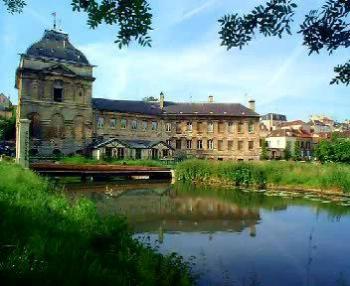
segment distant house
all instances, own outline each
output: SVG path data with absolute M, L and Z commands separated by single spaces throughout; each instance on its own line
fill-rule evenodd
M 283 129 L 288 130 L 292 129 L 293 130 L 304 130 L 308 132 L 311 132 L 311 126 L 307 123 L 301 120 L 293 120 L 295 121 L 284 122 L 280 124 L 279 123 L 278 129 Z
M 287 122 L 287 118 L 286 115 L 279 114 L 273 113 L 269 113 L 262 116 L 261 115 L 260 122 L 265 126 L 261 128 L 270 131 L 274 130 L 282 123 Z
M 324 123 L 318 120 L 313 120 L 315 121 L 309 121 L 308 125 L 309 124 L 311 128 L 311 130 L 314 134 L 327 133 L 332 132 L 334 128 L 332 126 L 324 124 Z
M 293 154 L 296 144 L 299 144 L 301 153 L 300 156 L 303 159 L 311 159 L 313 151 L 313 137 L 311 133 L 305 130 L 301 129 L 282 129 L 278 130 L 274 130 L 267 136 L 266 140 L 270 159 L 284 159 L 286 150 L 289 143 L 291 153 Z
M 11 111 L 12 104 L 9 97 L 8 97 L 2 93 L 0 93 L 0 117 L 7 118 L 13 117 L 12 116 L 12 109 Z

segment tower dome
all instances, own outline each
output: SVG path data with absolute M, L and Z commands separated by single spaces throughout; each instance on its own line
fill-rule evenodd
M 61 60 L 77 64 L 86 65 L 90 65 L 87 59 L 84 54 L 73 46 L 69 41 L 68 34 L 53 30 L 45 30 L 43 37 L 40 41 L 30 46 L 26 51 L 26 55 L 31 56 L 37 58 L 46 58 L 56 60 Z

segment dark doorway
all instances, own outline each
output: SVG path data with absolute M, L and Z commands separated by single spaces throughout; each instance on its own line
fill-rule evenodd
M 106 147 L 106 158 L 110 159 L 112 156 L 112 148 Z
M 117 156 L 118 154 L 118 159 L 124 159 L 125 154 L 124 150 L 125 152 L 124 148 L 120 148 L 116 149 L 118 150 Z
M 152 159 L 154 160 L 158 159 L 159 155 L 158 157 L 158 149 L 152 149 Z
M 140 149 L 136 149 L 135 152 L 136 150 L 135 155 L 135 159 L 141 159 L 141 154 L 142 150 Z

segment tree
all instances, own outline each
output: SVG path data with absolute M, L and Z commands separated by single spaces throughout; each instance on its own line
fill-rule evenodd
M 120 47 L 127 46 L 134 40 L 138 42 L 141 46 L 151 46 L 151 39 L 148 33 L 152 30 L 151 26 L 152 20 L 151 8 L 146 0 L 104 0 L 100 1 L 96 0 L 71 0 L 71 3 L 73 11 L 81 12 L 85 12 L 88 17 L 87 23 L 89 27 L 93 29 L 97 28 L 100 24 L 105 23 L 111 25 L 117 24 L 119 28 L 115 42 Z M 25 0 L 2 0 L 10 13 L 21 13 L 28 2 Z
M 11 140 L 15 139 L 16 133 L 16 118 L 17 117 L 13 116 L 10 118 L 6 118 L 0 117 L 0 140 Z
M 261 143 L 261 152 L 260 159 L 263 160 L 267 160 L 269 158 L 268 153 L 268 144 L 265 139 L 260 139 L 262 140 Z
M 292 146 L 290 141 L 289 140 L 286 144 L 286 147 L 284 151 L 284 158 L 287 160 L 291 159 L 292 155 Z
M 219 32 L 221 40 L 221 44 L 229 49 L 236 47 L 241 49 L 251 41 L 256 32 L 262 33 L 265 37 L 276 36 L 280 38 L 286 34 L 292 34 L 290 25 L 293 21 L 297 5 L 294 0 L 270 0 L 264 5 L 260 5 L 256 7 L 248 14 L 240 16 L 236 13 L 226 15 L 219 20 L 221 27 Z M 324 48 L 331 54 L 340 47 L 348 48 L 350 45 L 350 26 L 349 22 L 350 8 L 350 0 L 327 0 L 323 6 L 319 9 L 313 9 L 306 15 L 304 21 L 300 25 L 299 33 L 303 35 L 304 40 L 303 44 L 309 49 L 309 55 L 315 52 L 318 53 Z M 350 82 L 350 59 L 349 61 L 334 68 L 336 75 L 331 84 L 337 84 L 342 83 L 348 85 Z
M 292 34 L 291 27 L 297 7 L 295 0 L 263 0 L 265 4 L 257 6 L 249 13 L 241 16 L 237 13 L 228 14 L 219 19 L 220 28 L 219 35 L 222 45 L 230 49 L 235 47 L 242 48 L 250 42 L 256 33 L 261 33 L 264 37 L 276 36 L 280 38 L 287 34 Z M 119 26 L 116 42 L 120 48 L 129 45 L 131 41 L 135 40 L 142 46 L 151 46 L 151 40 L 149 33 L 152 29 L 152 18 L 151 9 L 147 0 L 71 0 L 73 11 L 84 12 L 88 15 L 88 26 L 94 29 L 102 23 Z M 318 53 L 325 48 L 331 54 L 340 47 L 348 48 L 350 44 L 350 26 L 349 22 L 350 10 L 350 0 L 324 0 L 325 4 L 321 7 L 314 7 L 305 17 L 298 32 L 302 34 L 304 39 L 303 43 L 309 50 L 309 54 Z M 350 84 L 350 59 L 348 61 L 335 67 L 335 77 L 331 80 L 331 84 Z M 26 0 L 2 0 L 10 13 L 20 13 L 26 4 Z
M 322 140 L 317 146 L 314 153 L 317 159 L 323 163 L 333 162 L 344 163 L 350 163 L 350 138 L 338 136 L 335 133 L 330 140 Z
M 293 160 L 297 161 L 301 160 L 301 148 L 300 143 L 299 141 L 295 141 L 294 143 L 293 154 L 292 156 Z

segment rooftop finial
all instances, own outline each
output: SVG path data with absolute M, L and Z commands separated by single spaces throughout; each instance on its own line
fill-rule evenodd
M 56 16 L 57 16 L 56 12 L 54 12 L 51 14 L 53 17 L 53 30 L 56 30 L 57 25 L 56 22 L 57 21 Z

